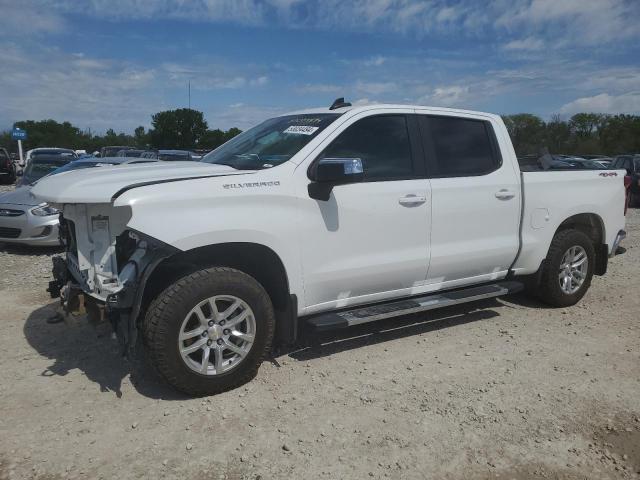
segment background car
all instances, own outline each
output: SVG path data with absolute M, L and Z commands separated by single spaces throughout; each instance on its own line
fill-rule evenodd
M 8 151 L 4 148 L 0 148 L 0 182 L 5 183 L 13 183 L 16 178 L 16 169 L 13 161 Z
M 600 170 L 608 168 L 596 161 L 568 155 L 549 155 L 548 163 L 549 169 L 560 170 Z M 517 157 L 520 164 L 526 171 L 538 170 L 543 167 L 541 161 L 541 157 L 538 155 L 525 155 L 527 156 Z
M 123 150 L 129 150 L 134 149 L 134 147 L 128 146 L 105 146 L 100 149 L 100 154 L 99 152 L 100 157 L 114 157 L 118 156 L 118 152 L 122 151 Z
M 49 175 L 53 175 L 69 171 L 88 168 L 97 167 L 117 165 L 134 164 L 157 162 L 159 160 L 153 159 L 132 158 L 124 157 L 111 157 L 103 158 L 89 157 L 76 160 L 65 165 L 51 172 Z
M 64 156 L 53 155 L 36 157 L 25 170 L 20 187 L 13 191 L 0 194 L 0 242 L 11 243 L 18 243 L 33 246 L 59 246 L 58 229 L 59 222 L 57 210 L 36 200 L 30 193 L 32 185 L 45 176 L 56 175 L 61 173 L 79 169 L 107 166 L 155 162 L 158 160 L 120 157 L 100 158 L 91 157 L 70 161 Z
M 77 155 L 74 150 L 65 148 L 53 147 L 40 147 L 38 148 L 32 149 L 26 152 L 24 161 L 21 166 L 25 167 L 29 164 L 30 160 L 37 156 L 44 155 L 50 156 L 51 155 L 61 155 L 74 158 L 77 158 Z
M 629 197 L 629 206 L 635 208 L 640 208 L 640 154 L 633 155 L 620 155 L 615 159 L 610 168 L 615 169 L 622 169 L 626 170 L 627 174 L 630 178 Z
M 35 199 L 31 193 L 31 186 L 38 180 L 70 162 L 75 157 L 53 154 L 55 155 L 38 155 L 33 157 L 25 169 L 20 179 L 18 188 L 13 191 L 0 194 L 0 242 L 22 244 L 36 246 L 59 246 L 58 229 L 58 211 L 44 203 Z
M 140 156 L 144 151 L 145 150 L 137 149 L 124 149 L 117 152 L 116 157 L 140 157 Z
M 193 161 L 192 152 L 185 150 L 159 150 L 157 155 L 159 160 L 166 161 Z

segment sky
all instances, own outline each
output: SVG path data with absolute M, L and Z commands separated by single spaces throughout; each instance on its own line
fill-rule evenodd
M 100 134 L 109 128 L 130 134 L 137 125 L 150 126 L 152 113 L 188 106 L 188 81 L 191 85 L 191 107 L 203 111 L 210 128 L 247 128 L 271 116 L 300 108 L 330 105 L 335 98 L 343 96 L 354 104 L 401 103 L 465 108 L 504 114 L 527 112 L 546 118 L 558 113 L 566 118 L 577 112 L 640 113 L 640 0 L 0 0 L 0 130 L 11 128 L 15 121 L 54 118 Z

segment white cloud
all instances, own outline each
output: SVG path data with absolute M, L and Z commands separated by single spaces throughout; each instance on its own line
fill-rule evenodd
M 612 95 L 604 93 L 588 97 L 582 97 L 564 105 L 560 109 L 560 113 L 565 114 L 573 114 L 582 112 L 595 113 L 619 113 L 636 114 L 640 113 L 640 92 L 635 92 L 619 95 Z
M 435 106 L 454 107 L 462 107 L 473 99 L 469 86 L 455 85 L 450 86 L 442 86 L 434 88 L 432 92 L 419 98 L 417 103 Z
M 129 130 L 140 124 L 148 124 L 150 114 L 161 109 L 165 105 L 152 89 L 157 74 L 156 70 L 126 63 L 69 54 L 51 48 L 28 52 L 12 43 L 0 43 L 0 62 L 3 66 L 3 73 L 0 77 L 0 89 L 3 93 L 3 107 L 0 113 L 0 125 L 12 124 L 15 120 L 53 118 L 60 121 L 68 120 L 83 128 L 90 126 L 94 129 L 103 130 L 112 127 Z M 101 68 L 107 64 L 109 69 Z
M 361 92 L 366 94 L 375 95 L 388 94 L 397 91 L 398 88 L 396 83 L 392 82 L 370 82 L 358 80 L 355 85 L 354 88 L 357 92 Z
M 576 45 L 600 45 L 615 41 L 638 36 L 637 19 L 640 14 L 640 2 L 624 0 L 516 0 L 502 12 L 495 24 L 510 31 L 544 33 L 547 38 L 556 40 L 552 43 L 555 48 Z
M 53 9 L 43 9 L 33 2 L 26 0 L 22 1 L 8 0 L 0 0 L 0 10 L 2 22 L 0 29 L 0 37 L 10 36 L 14 38 L 21 37 L 62 32 L 68 27 L 62 15 Z
M 291 109 L 280 107 L 252 105 L 248 105 L 243 103 L 230 104 L 227 108 L 205 108 L 204 113 L 210 128 L 219 128 L 226 129 L 234 126 L 243 130 L 250 128 L 271 117 L 285 113 Z
M 256 78 L 250 80 L 250 85 L 255 86 L 263 86 L 269 83 L 269 77 L 265 75 L 263 75 Z
M 333 84 L 306 84 L 295 88 L 296 92 L 301 94 L 318 93 L 337 93 L 344 92 L 345 87 Z
M 363 61 L 363 65 L 368 67 L 377 66 L 381 66 L 387 61 L 386 57 L 378 55 L 370 58 Z
M 325 29 L 329 30 L 408 33 L 422 37 L 433 34 L 442 34 L 469 37 L 490 33 L 501 43 L 511 44 L 511 50 L 539 49 L 542 35 L 553 48 L 606 44 L 611 42 L 640 37 L 640 31 L 637 27 L 637 20 L 640 16 L 640 0 L 489 0 L 481 2 L 474 0 L 325 0 L 319 2 L 310 0 L 92 0 L 84 3 L 81 14 L 95 17 L 101 20 L 139 19 L 186 20 L 196 22 L 231 23 L 254 26 L 259 25 L 292 29 Z M 60 14 L 78 14 L 77 0 L 22 0 L 24 8 L 33 10 L 35 14 L 28 17 L 35 30 L 60 30 L 64 22 Z M 1 6 L 11 1 L 0 0 Z
M 525 50 L 536 51 L 540 50 L 545 47 L 544 41 L 538 38 L 532 37 L 528 37 L 523 39 L 513 40 L 505 44 L 503 48 L 506 50 L 513 50 L 518 51 Z
M 267 75 L 259 74 L 255 68 L 239 65 L 233 65 L 226 62 L 214 62 L 207 58 L 200 58 L 190 63 L 184 63 L 166 62 L 161 65 L 161 70 L 175 86 L 184 86 L 190 81 L 192 88 L 203 90 L 230 89 L 239 89 L 247 87 L 260 87 L 270 83 Z

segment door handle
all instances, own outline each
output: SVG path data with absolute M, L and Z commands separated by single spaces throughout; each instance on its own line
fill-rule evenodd
M 412 194 L 409 194 L 399 198 L 398 202 L 404 206 L 415 206 L 423 204 L 427 201 L 426 197 L 424 196 Z
M 515 192 L 512 191 L 507 189 L 502 189 L 495 193 L 495 197 L 501 200 L 506 200 L 511 199 L 515 197 Z

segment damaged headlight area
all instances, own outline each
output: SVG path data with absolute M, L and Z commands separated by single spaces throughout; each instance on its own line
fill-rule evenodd
M 137 338 L 137 319 L 142 299 L 143 287 L 150 274 L 162 260 L 178 252 L 175 248 L 149 236 L 127 229 L 117 236 L 108 248 L 103 248 L 99 251 L 83 252 L 82 236 L 72 221 L 66 221 L 62 231 L 70 235 L 65 244 L 77 247 L 77 252 L 72 248 L 67 251 L 66 258 L 54 257 L 54 282 L 51 282 L 49 290 L 52 296 L 60 296 L 62 305 L 66 314 L 86 314 L 92 324 L 108 320 L 121 343 L 125 353 L 135 346 Z M 90 224 L 95 236 L 95 230 L 109 230 L 108 217 L 93 218 Z M 99 263 L 86 268 L 86 258 L 101 258 Z M 103 223 L 96 226 L 96 222 Z

